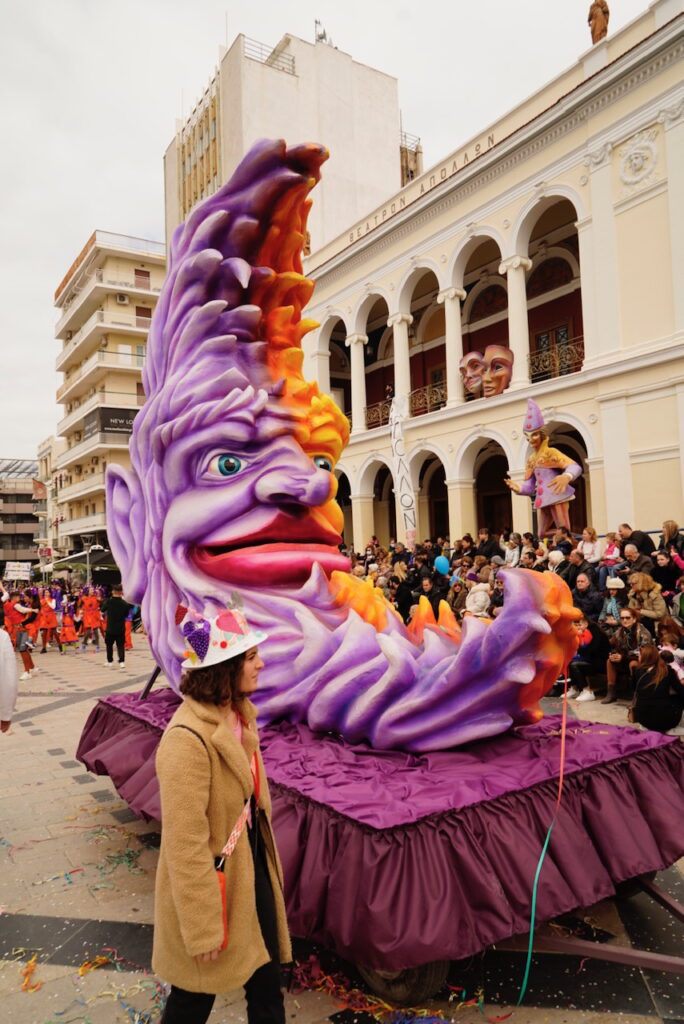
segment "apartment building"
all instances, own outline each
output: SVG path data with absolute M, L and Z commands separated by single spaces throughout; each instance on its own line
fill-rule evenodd
M 166 241 L 198 201 L 212 194 L 228 179 L 243 156 L 259 138 L 284 138 L 289 145 L 307 142 L 322 142 L 331 151 L 309 220 L 309 249 L 319 248 L 422 170 L 422 153 L 418 138 L 401 132 L 397 79 L 362 64 L 335 47 L 320 28 L 313 44 L 288 34 L 273 48 L 239 34 L 228 50 L 222 49 L 219 64 L 208 85 L 188 117 L 180 122 L 164 157 Z
M 503 478 L 522 481 L 529 452 L 522 425 L 528 396 L 543 408 L 553 443 L 582 466 L 570 515 L 575 530 L 591 524 L 602 533 L 624 522 L 655 532 L 666 518 L 684 522 L 684 8 L 682 0 L 655 0 L 640 16 L 581 55 L 577 62 L 437 164 L 404 186 L 304 261 L 316 288 L 306 315 L 320 322 L 320 329 L 304 338 L 306 376 L 334 396 L 351 420 L 351 440 L 336 471 L 346 519 L 345 539 L 361 551 L 374 533 L 383 543 L 416 527 L 418 538 L 475 531 L 479 525 L 525 531 L 534 526 L 531 500 L 511 494 Z M 409 518 L 397 500 L 397 464 L 388 422 L 390 394 L 404 400 L 403 449 L 413 497 Z M 470 377 L 471 360 L 480 376 Z
M 142 375 L 149 326 L 165 274 L 165 245 L 159 242 L 95 230 L 57 288 L 54 301 L 60 315 L 54 332 L 61 345 L 55 368 L 63 374 L 63 381 L 57 392 L 57 402 L 63 406 L 63 415 L 57 425 L 57 435 L 64 439 L 64 450 L 51 460 L 51 476 L 56 499 L 57 541 L 55 548 L 62 554 L 82 549 L 85 543 L 107 545 L 104 476 L 108 464 L 129 465 L 128 444 L 134 418 L 144 399 Z
M 32 460 L 10 459 L 0 459 L 0 576 L 7 561 L 36 562 L 38 558 L 34 537 L 39 526 L 36 510 L 41 508 L 41 498 L 34 502 L 34 483 L 38 470 L 38 463 Z
M 39 525 L 34 539 L 42 562 L 46 563 L 67 554 L 68 550 L 61 550 L 59 539 L 59 518 L 61 514 L 58 503 L 59 483 L 59 471 L 57 467 L 57 460 L 66 449 L 66 440 L 51 435 L 38 446 L 37 456 L 38 462 L 37 479 L 43 487 L 45 496 L 36 511 L 39 521 Z

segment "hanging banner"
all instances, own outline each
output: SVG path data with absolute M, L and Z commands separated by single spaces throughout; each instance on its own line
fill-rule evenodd
M 407 548 L 411 549 L 415 547 L 417 522 L 415 500 L 408 463 L 406 457 L 403 433 L 403 423 L 408 410 L 408 396 L 400 395 L 393 398 L 390 406 L 389 421 L 396 500 L 405 534 Z

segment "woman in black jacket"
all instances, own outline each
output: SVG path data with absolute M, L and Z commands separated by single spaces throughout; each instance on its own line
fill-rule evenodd
M 639 663 L 634 676 L 635 690 L 630 719 L 653 731 L 665 733 L 679 724 L 684 708 L 684 686 L 672 668 L 654 645 L 649 645 L 641 649 Z

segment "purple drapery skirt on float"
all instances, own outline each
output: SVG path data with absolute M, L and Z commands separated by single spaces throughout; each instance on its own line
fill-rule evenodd
M 378 969 L 396 970 L 440 959 L 461 959 L 529 928 L 532 884 L 543 841 L 555 811 L 560 755 L 560 718 L 556 716 L 452 751 L 422 755 L 374 751 L 364 745 L 351 746 L 337 737 L 315 735 L 305 725 L 282 723 L 261 729 L 262 747 L 273 800 L 274 827 L 285 874 L 288 917 L 292 934 L 320 942 L 354 962 Z M 684 743 L 653 733 L 573 720 L 568 726 L 564 783 L 560 809 L 538 886 L 538 922 L 612 895 L 618 882 L 667 867 L 684 854 Z M 109 774 L 119 792 L 142 817 L 159 817 L 159 803 L 154 772 L 154 749 L 179 698 L 162 689 L 141 703 L 134 694 L 112 696 L 97 704 L 85 728 L 77 754 L 92 771 Z

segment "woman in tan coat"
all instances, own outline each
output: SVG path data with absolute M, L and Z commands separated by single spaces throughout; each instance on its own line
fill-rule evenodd
M 256 646 L 266 635 L 252 632 L 239 611 L 230 608 L 212 620 L 189 611 L 181 630 L 188 646 L 181 685 L 184 700 L 172 718 L 159 745 L 156 761 L 162 804 L 162 838 L 156 883 L 153 970 L 172 987 L 160 1024 L 206 1024 L 217 993 L 245 987 L 248 1024 L 285 1024 L 279 965 L 292 959 L 284 906 L 282 872 L 271 829 L 271 806 L 256 728 L 256 710 L 247 697 L 255 690 L 262 663 Z M 233 850 L 224 854 L 227 912 L 224 916 L 217 870 L 222 853 L 234 842 Z
M 641 621 L 653 636 L 655 634 L 658 621 L 668 614 L 667 605 L 661 593 L 661 587 L 649 574 L 638 572 L 629 576 L 630 589 L 628 595 L 628 607 L 639 609 Z

